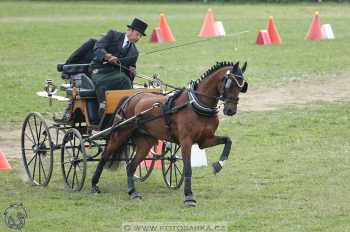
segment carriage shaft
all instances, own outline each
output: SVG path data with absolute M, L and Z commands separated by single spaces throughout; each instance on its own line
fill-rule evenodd
M 151 111 L 155 108 L 159 107 L 162 105 L 159 103 L 154 103 L 151 108 L 145 110 L 137 114 L 132 117 L 120 122 L 121 123 L 114 124 L 110 127 L 97 133 L 96 134 L 89 137 L 88 140 L 93 140 L 98 139 L 104 136 L 108 135 L 114 130 L 119 129 L 127 125 L 136 121 L 141 117 L 147 113 Z

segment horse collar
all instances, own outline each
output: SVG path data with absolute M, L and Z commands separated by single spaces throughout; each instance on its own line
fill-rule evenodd
M 196 84 L 192 81 L 189 85 L 187 89 L 188 91 L 188 99 L 193 111 L 200 115 L 208 117 L 211 117 L 217 115 L 218 111 L 218 108 L 216 107 L 207 107 L 200 103 L 199 99 L 198 99 L 194 90 L 194 84 Z

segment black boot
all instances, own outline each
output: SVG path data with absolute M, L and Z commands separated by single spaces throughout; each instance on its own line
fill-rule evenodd
M 61 118 L 56 118 L 56 116 L 53 117 L 53 120 L 57 123 L 62 123 L 67 124 L 71 122 L 72 110 L 73 102 L 72 98 L 69 98 L 69 99 L 67 103 L 67 107 L 65 109 Z

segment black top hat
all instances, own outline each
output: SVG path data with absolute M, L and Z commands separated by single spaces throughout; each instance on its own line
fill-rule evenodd
M 141 20 L 137 18 L 133 18 L 135 19 L 132 21 L 131 25 L 127 25 L 128 27 L 133 29 L 137 31 L 143 35 L 144 36 L 146 36 L 145 31 L 148 25 L 149 24 L 147 24 Z

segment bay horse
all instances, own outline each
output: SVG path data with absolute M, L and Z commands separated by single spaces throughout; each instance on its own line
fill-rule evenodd
M 128 193 L 131 199 L 140 199 L 141 195 L 136 190 L 133 177 L 137 167 L 141 161 L 145 158 L 152 146 L 156 144 L 157 140 L 166 140 L 180 145 L 184 167 L 184 192 L 185 198 L 184 202 L 186 206 L 196 206 L 196 201 L 193 195 L 191 185 L 192 170 L 191 167 L 191 148 L 193 144 L 197 143 L 201 149 L 223 144 L 225 145 L 219 160 L 213 164 L 214 173 L 218 173 L 221 169 L 230 152 L 232 143 L 230 138 L 226 136 L 216 136 L 215 133 L 219 124 L 218 111 L 218 103 L 221 99 L 224 103 L 223 114 L 230 116 L 236 114 L 239 100 L 239 93 L 247 91 L 248 85 L 243 76 L 247 66 L 247 62 L 240 68 L 239 62 L 235 63 L 229 62 L 218 62 L 213 66 L 196 81 L 192 81 L 188 87 L 167 95 L 147 93 L 140 93 L 130 97 L 119 108 L 119 112 L 115 118 L 114 123 L 118 123 L 118 121 L 129 118 L 146 110 L 147 113 L 143 119 L 124 128 L 115 130 L 111 133 L 107 142 L 106 148 L 102 155 L 92 179 L 92 193 L 101 193 L 97 185 L 105 164 L 114 154 L 118 155 L 118 149 L 132 137 L 136 147 L 136 154 L 127 167 L 127 173 Z M 162 107 L 153 107 L 157 105 Z

